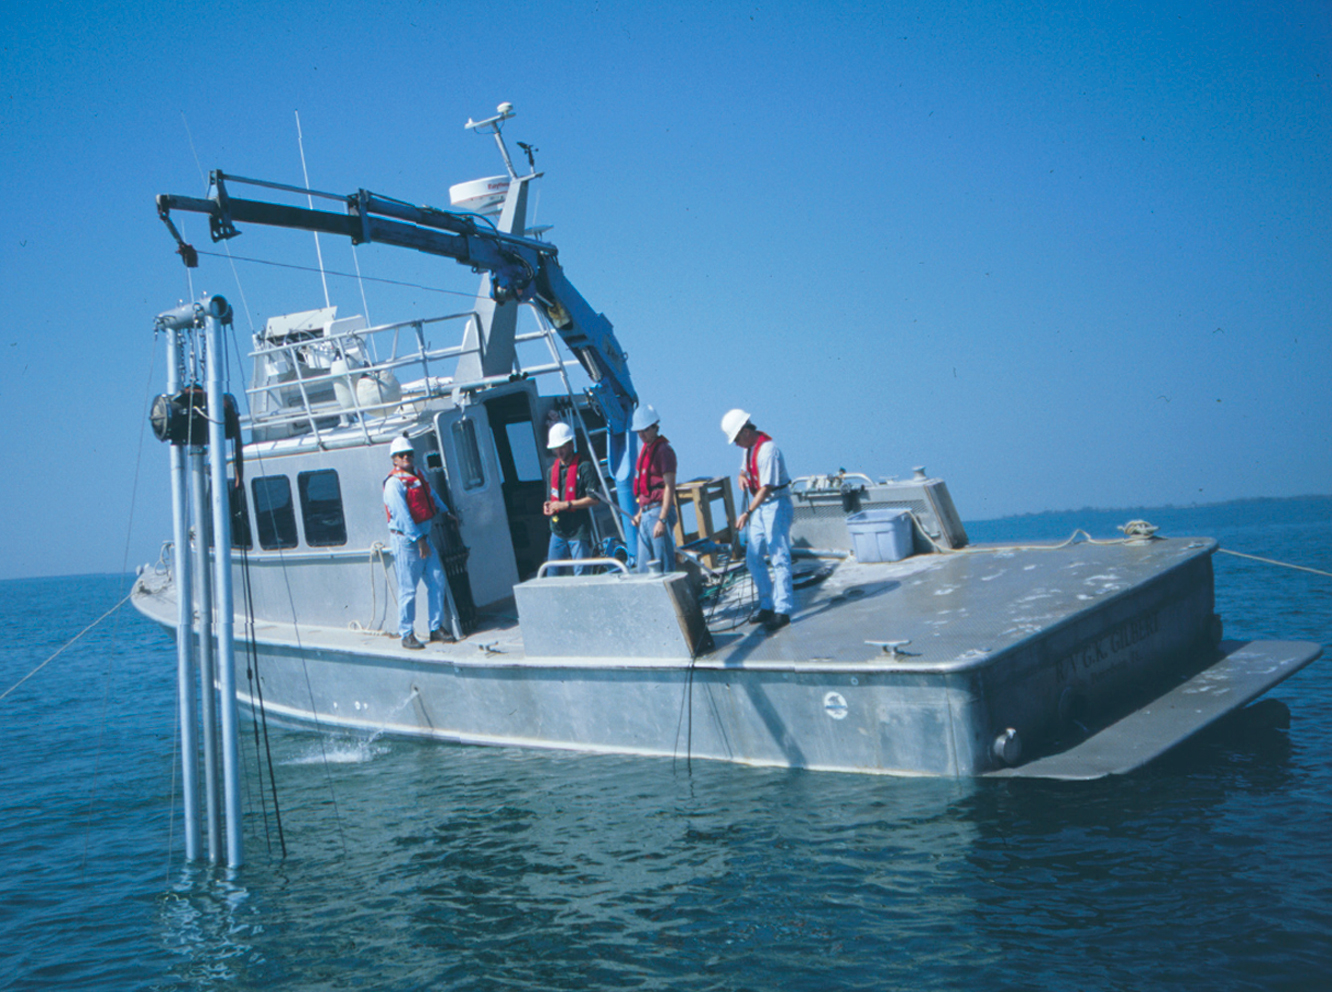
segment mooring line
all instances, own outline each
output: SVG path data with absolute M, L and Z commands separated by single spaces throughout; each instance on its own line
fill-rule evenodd
M 1239 552 L 1225 548 L 1217 547 L 1219 552 L 1268 564 L 1309 572 L 1327 577 L 1332 578 L 1332 572 L 1325 571 L 1319 569 L 1276 560 Z
M 91 623 L 57 650 L 49 657 L 7 690 L 0 694 L 0 699 L 3 699 L 52 661 L 69 647 L 126 603 L 132 596 L 132 592 L 127 595 L 96 620 Z

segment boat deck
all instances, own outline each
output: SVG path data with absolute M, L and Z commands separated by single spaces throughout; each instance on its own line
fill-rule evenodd
M 623 659 L 614 666 L 830 670 L 952 671 L 984 664 L 987 658 L 1051 630 L 1194 557 L 1212 554 L 1216 546 L 1213 540 L 1181 538 L 1132 543 L 972 547 L 965 553 L 918 555 L 893 563 L 860 563 L 852 559 L 797 563 L 797 584 L 803 576 L 812 583 L 798 589 L 791 625 L 772 634 L 745 622 L 754 608 L 752 581 L 742 575 L 714 605 L 704 607 L 715 647 L 695 658 Z M 424 651 L 405 651 L 395 633 L 282 622 L 270 618 L 256 621 L 253 635 L 260 641 L 301 649 L 452 665 L 529 663 L 512 600 L 483 612 L 481 626 L 458 643 L 428 645 Z M 137 601 L 143 610 L 169 626 L 175 626 L 174 592 L 167 577 L 145 575 Z M 535 658 L 530 663 L 560 667 L 607 666 L 607 659 Z M 245 638 L 242 618 L 237 617 L 236 639 Z M 545 581 L 578 583 L 581 579 L 570 576 Z

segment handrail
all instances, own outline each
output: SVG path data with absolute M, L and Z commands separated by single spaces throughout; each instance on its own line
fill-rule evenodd
M 629 574 L 627 566 L 616 558 L 601 558 L 577 559 L 560 559 L 543 562 L 538 568 L 536 578 L 539 579 L 545 577 L 545 571 L 549 568 L 564 568 L 581 567 L 594 565 L 601 566 L 612 565 L 619 569 L 625 576 Z
M 425 325 L 463 320 L 469 322 L 478 316 L 475 310 L 433 317 L 405 320 L 368 327 L 346 327 L 326 332 L 327 324 L 303 336 L 272 340 L 260 338 L 258 346 L 248 354 L 256 362 L 280 358 L 292 371 L 286 380 L 270 377 L 260 385 L 250 385 L 244 390 L 250 398 L 266 396 L 265 410 L 242 417 L 242 426 L 249 428 L 294 427 L 298 433 L 311 432 L 322 444 L 321 418 L 345 415 L 360 423 L 363 432 L 367 429 L 366 418 L 390 418 L 405 405 L 426 401 L 450 391 L 471 391 L 509 380 L 515 375 L 531 377 L 556 373 L 563 375 L 573 361 L 519 367 L 514 374 L 458 383 L 452 376 L 432 374 L 432 364 L 455 359 L 479 350 L 480 345 L 457 344 L 427 349 L 424 334 Z M 423 377 L 397 400 L 364 404 L 353 383 L 361 377 L 399 372 L 408 367 L 423 369 Z M 310 391 L 345 382 L 349 387 L 351 406 L 336 399 L 315 399 Z M 373 357 L 376 339 L 386 334 L 392 337 L 391 353 L 385 358 Z M 325 366 L 309 352 L 313 347 L 329 364 L 341 357 L 349 366 L 341 371 Z M 417 346 L 403 352 L 399 335 L 406 329 Z M 292 390 L 287 401 L 282 401 L 282 390 Z M 545 329 L 531 339 L 548 337 Z
M 801 476 L 792 480 L 790 485 L 792 493 L 812 491 L 836 491 L 832 487 L 814 486 L 818 482 L 837 483 L 839 484 L 852 479 L 862 479 L 866 485 L 875 485 L 873 479 L 864 473 L 856 472 L 844 472 L 834 474 Z

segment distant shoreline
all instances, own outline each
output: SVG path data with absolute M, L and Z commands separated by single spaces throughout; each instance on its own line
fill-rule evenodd
M 1021 520 L 1044 516 L 1070 515 L 1084 513 L 1140 513 L 1158 510 L 1188 510 L 1325 500 L 1332 500 L 1332 494 L 1308 494 L 1288 497 L 1249 497 L 1211 502 L 1198 502 L 1186 504 L 1143 504 L 1121 507 L 1107 507 L 1085 506 L 1074 509 L 1049 509 L 995 517 L 977 518 L 963 523 L 994 523 L 1011 520 Z
M 1293 503 L 1305 501 L 1332 501 L 1332 494 L 1309 494 L 1284 497 L 1251 497 L 1203 503 L 1141 505 L 1125 507 L 1100 507 L 1086 506 L 1074 509 L 1036 511 L 1002 516 L 968 519 L 963 521 L 964 527 L 1002 523 L 1006 521 L 1024 521 L 1040 517 L 1085 514 L 1127 514 L 1144 517 L 1155 511 L 1165 510 L 1176 511 Z M 1 578 L 0 583 L 55 579 L 81 578 L 134 579 L 138 571 L 121 572 L 67 573 Z

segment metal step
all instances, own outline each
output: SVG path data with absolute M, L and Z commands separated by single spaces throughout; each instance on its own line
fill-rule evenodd
M 1236 711 L 1323 654 L 1321 645 L 1309 642 L 1265 641 L 1242 642 L 1226 641 L 1221 643 L 1222 658 L 1210 667 L 1141 708 L 1070 749 L 1014 767 L 986 773 L 987 777 L 1025 777 L 1070 780 L 1088 780 L 1131 772 L 1159 756 L 1231 712 Z

